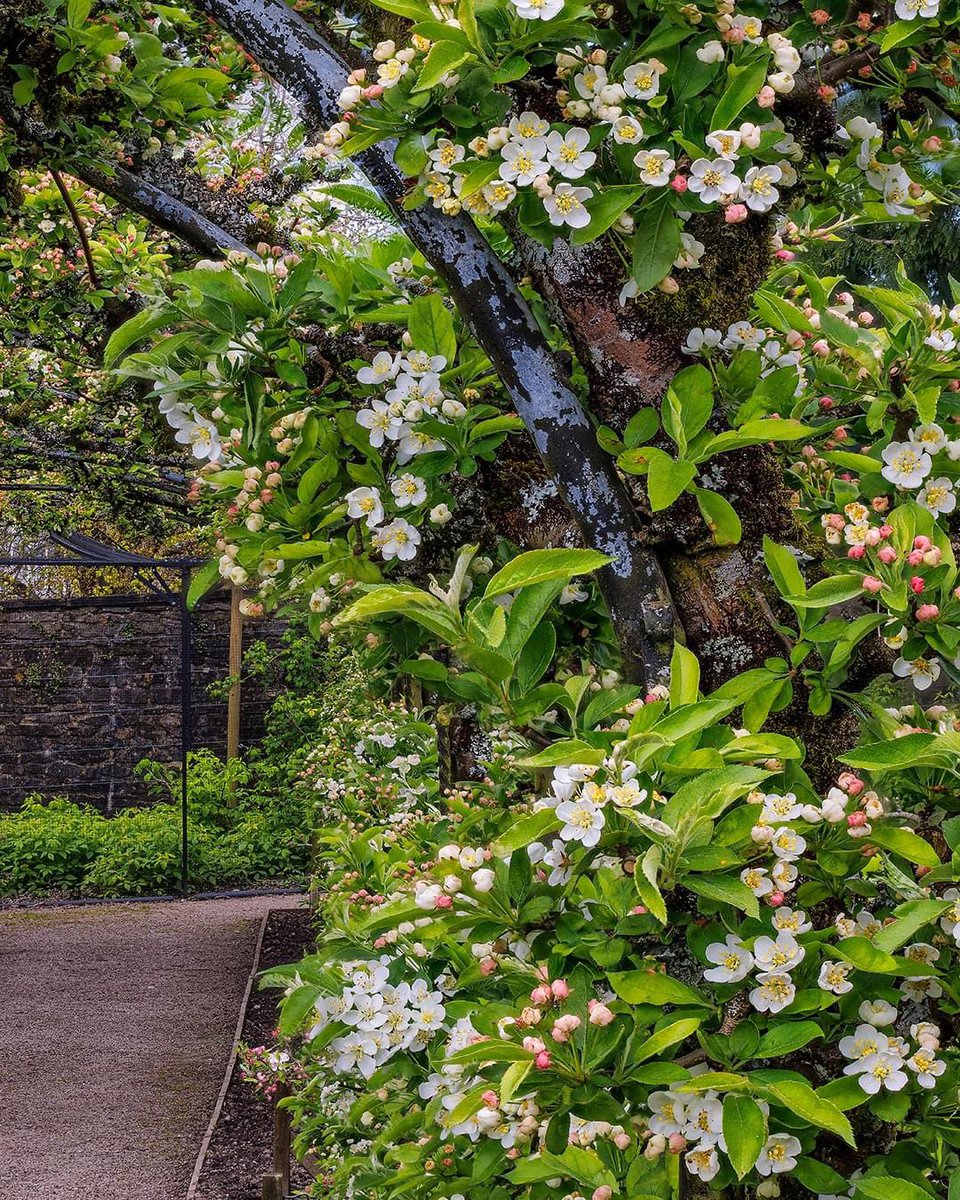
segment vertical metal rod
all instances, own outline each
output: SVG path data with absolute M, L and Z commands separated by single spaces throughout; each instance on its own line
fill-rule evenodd
M 179 598 L 181 645 L 180 665 L 181 687 L 181 892 L 184 897 L 188 894 L 189 884 L 188 788 L 188 757 L 192 742 L 192 715 L 191 692 L 192 659 L 191 648 L 191 614 L 187 603 L 190 575 L 188 568 L 181 571 L 181 584 Z
M 230 766 L 239 755 L 241 712 L 241 686 L 240 677 L 242 669 L 243 647 L 242 615 L 240 611 L 240 602 L 242 598 L 242 590 L 238 587 L 232 587 L 231 596 L 229 635 L 228 672 L 232 680 L 228 696 L 226 742 L 226 757 L 229 771 Z M 236 791 L 236 777 L 231 773 L 229 778 L 227 802 L 227 806 L 235 806 L 237 802 Z

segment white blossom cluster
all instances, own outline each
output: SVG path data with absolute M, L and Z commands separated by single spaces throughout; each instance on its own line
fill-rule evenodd
M 359 382 L 368 386 L 386 385 L 387 389 L 382 399 L 377 397 L 357 413 L 357 424 L 368 431 L 370 446 L 382 450 L 386 443 L 396 443 L 395 461 L 398 466 L 405 466 L 417 456 L 446 449 L 443 442 L 416 427 L 425 416 L 444 423 L 464 418 L 468 410 L 462 402 L 445 394 L 441 386 L 440 373 L 448 366 L 445 357 L 411 349 L 395 355 L 385 350 L 376 354 L 371 364 L 360 369 L 357 376 Z M 415 556 L 422 537 L 415 525 L 399 515 L 388 521 L 380 488 L 361 485 L 346 494 L 347 512 L 352 519 L 363 521 L 372 532 L 374 545 L 386 560 L 410 561 Z M 428 491 L 425 479 L 409 471 L 397 474 L 391 481 L 389 503 L 396 509 L 418 509 L 427 502 Z M 447 504 L 439 504 L 429 511 L 431 523 L 443 524 L 451 518 Z
M 688 1171 L 707 1183 L 719 1173 L 721 1166 L 718 1151 L 728 1151 L 723 1132 L 723 1103 L 717 1091 L 709 1090 L 700 1095 L 683 1094 L 670 1089 L 651 1093 L 647 1101 L 650 1112 L 649 1125 L 652 1132 L 650 1152 L 662 1152 L 671 1136 L 679 1135 L 694 1145 L 684 1151 L 684 1161 Z M 790 1171 L 796 1166 L 801 1150 L 801 1142 L 792 1135 L 780 1131 L 769 1134 L 756 1162 L 756 1172 L 765 1177 Z M 763 1101 L 757 1101 L 759 1107 L 769 1116 L 769 1106 Z
M 939 424 L 932 422 L 909 430 L 907 441 L 891 441 L 881 454 L 884 465 L 881 472 L 884 478 L 898 487 L 910 491 L 919 490 L 916 497 L 918 503 L 936 516 L 946 515 L 954 511 L 957 503 L 953 480 L 946 476 L 929 478 L 934 471 L 934 459 L 943 453 L 952 462 L 960 460 L 960 438 L 951 440 Z
M 316 1003 L 316 1020 L 306 1035 L 311 1040 L 333 1023 L 348 1030 L 332 1040 L 324 1052 L 328 1064 L 336 1074 L 347 1075 L 358 1072 L 367 1079 L 381 1066 L 401 1051 L 422 1051 L 428 1047 L 437 1031 L 444 1028 L 446 1012 L 442 995 L 429 980 L 422 978 L 391 984 L 389 978 L 393 960 L 383 955 L 379 960 L 340 963 L 347 984 L 339 994 L 321 997 Z

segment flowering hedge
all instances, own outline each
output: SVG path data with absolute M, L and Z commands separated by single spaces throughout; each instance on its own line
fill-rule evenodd
M 318 1195 L 392 1196 L 669 1197 L 687 1176 L 720 1191 L 744 1186 L 761 1195 L 942 1196 L 956 1167 L 957 1066 L 950 1033 L 958 998 L 951 976 L 960 928 L 955 807 L 956 712 L 908 707 L 865 714 L 861 745 L 840 757 L 850 766 L 823 795 L 811 784 L 797 739 L 738 727 L 732 718 L 753 689 L 747 677 L 703 697 L 694 656 L 677 648 L 668 692 L 646 694 L 594 671 L 564 672 L 550 688 L 552 737 L 537 751 L 506 716 L 544 665 L 538 641 L 562 592 L 596 557 L 583 552 L 541 551 L 508 563 L 464 609 L 454 587 L 445 599 L 404 586 L 376 587 L 336 618 L 340 626 L 380 619 L 398 609 L 456 647 L 463 670 L 449 669 L 448 686 L 469 688 L 489 734 L 482 782 L 438 790 L 432 732 L 401 708 L 349 734 L 347 746 L 306 771 L 304 782 L 324 799 L 322 934 L 317 954 L 268 979 L 287 988 L 280 1024 L 308 1082 L 293 1097 L 302 1144 L 322 1165 Z M 441 664 L 420 660 L 438 686 Z

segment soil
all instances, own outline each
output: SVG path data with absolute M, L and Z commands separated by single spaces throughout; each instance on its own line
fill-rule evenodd
M 271 1104 L 242 1078 L 238 1064 L 234 1069 L 218 1122 L 210 1143 L 195 1195 L 195 1200 L 261 1200 L 261 1177 L 272 1170 L 273 1113 Z M 258 967 L 260 971 L 299 960 L 309 949 L 313 940 L 309 911 L 302 909 L 273 911 L 268 918 Z M 278 994 L 274 989 L 259 991 L 255 985 L 250 997 L 241 1039 L 245 1044 L 253 1046 L 270 1045 L 276 1025 Z M 301 1195 L 313 1178 L 294 1160 L 291 1172 L 291 1195 Z
M 0 913 L 0 1192 L 4 1200 L 179 1200 L 185 1195 L 202 1138 L 222 1082 L 263 915 L 272 910 L 301 904 L 300 897 L 272 897 L 9 911 Z M 249 1193 L 220 1193 L 236 1200 Z

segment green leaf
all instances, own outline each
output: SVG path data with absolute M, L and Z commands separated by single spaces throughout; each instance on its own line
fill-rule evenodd
M 719 546 L 730 546 L 739 544 L 742 536 L 742 524 L 736 511 L 730 503 L 718 493 L 707 489 L 697 487 L 694 493 L 701 515 L 713 538 L 714 543 Z
M 636 890 L 643 903 L 660 923 L 665 925 L 667 921 L 667 909 L 658 885 L 659 868 L 662 858 L 662 849 L 654 843 L 647 850 L 634 873 Z
M 800 308 L 776 293 L 761 288 L 754 296 L 754 303 L 763 322 L 783 333 L 788 333 L 792 330 L 812 334 L 817 332 L 809 319 Z
M 759 917 L 759 904 L 756 896 L 739 878 L 718 876 L 707 877 L 688 875 L 682 881 L 684 887 L 705 898 L 730 904 L 754 918 Z
M 855 1149 L 855 1142 L 850 1122 L 839 1108 L 831 1102 L 818 1095 L 809 1084 L 794 1080 L 783 1080 L 774 1084 L 767 1085 L 766 1090 L 773 1099 L 782 1104 L 792 1113 L 811 1124 L 834 1133 Z
M 899 769 L 933 763 L 940 758 L 945 766 L 956 762 L 956 756 L 960 749 L 960 738 L 956 735 L 936 735 L 928 733 L 915 733 L 881 742 L 860 747 L 840 757 L 840 761 L 852 766 L 872 771 Z
M 745 422 L 735 430 L 729 430 L 714 436 L 697 450 L 696 461 L 702 462 L 718 454 L 741 448 L 773 442 L 783 442 L 800 440 L 811 436 L 815 431 L 795 419 L 760 418 Z
M 421 69 L 416 85 L 412 90 L 413 94 L 429 90 L 438 84 L 442 78 L 455 70 L 474 55 L 460 43 L 450 40 L 434 42 Z
M 630 276 L 637 286 L 638 293 L 649 291 L 668 275 L 680 249 L 680 227 L 672 208 L 669 197 L 664 196 L 638 214 L 638 231 L 633 240 L 633 255 Z
M 702 1018 L 685 1018 L 658 1029 L 637 1046 L 631 1057 L 633 1062 L 640 1063 L 659 1055 L 671 1047 L 677 1045 L 693 1034 L 701 1026 Z
M 585 206 L 590 216 L 589 224 L 572 232 L 570 240 L 573 245 L 585 245 L 601 236 L 640 197 L 644 190 L 642 187 L 630 188 L 619 187 L 604 189 L 585 202 Z
M 677 460 L 662 451 L 648 448 L 646 453 L 648 458 L 647 489 L 651 510 L 655 512 L 668 508 L 680 495 L 697 474 L 696 464 L 685 460 Z
M 894 920 L 875 934 L 872 940 L 875 948 L 890 954 L 911 939 L 920 929 L 938 919 L 950 906 L 950 901 L 922 900 L 914 900 L 901 905 L 894 911 Z
M 755 1164 L 767 1137 L 767 1123 L 763 1112 L 754 1100 L 746 1096 L 728 1094 L 723 1100 L 722 1129 L 727 1148 L 727 1153 L 738 1179 L 742 1179 Z
M 499 170 L 502 162 L 499 158 L 492 161 L 481 161 L 472 165 L 461 177 L 462 183 L 458 194 L 460 198 L 464 199 L 474 194 L 493 180 L 499 177 Z
M 859 1179 L 856 1183 L 855 1200 L 862 1198 L 866 1200 L 931 1200 L 931 1193 L 917 1185 L 906 1180 L 885 1175 Z
M 280 1032 L 285 1036 L 290 1036 L 299 1031 L 308 1016 L 312 1012 L 317 1001 L 322 995 L 321 989 L 313 985 L 306 985 L 297 988 L 286 997 L 281 1006 L 279 1024 Z
M 670 705 L 672 709 L 683 705 L 696 703 L 699 695 L 700 666 L 695 654 L 676 642 L 670 664 Z
M 432 355 L 442 355 L 446 360 L 448 366 L 452 366 L 456 357 L 457 347 L 453 318 L 437 292 L 416 298 L 409 307 L 408 328 L 414 348 Z
M 764 1034 L 757 1049 L 756 1057 L 764 1059 L 777 1058 L 799 1049 L 817 1039 L 824 1037 L 824 1030 L 814 1021 L 800 1021 L 774 1027 Z
M 847 601 L 862 593 L 862 586 L 859 576 L 841 575 L 819 581 L 803 594 L 786 597 L 788 603 L 795 608 L 809 609 L 828 608 Z
M 700 364 L 695 364 L 680 371 L 673 379 L 668 389 L 663 408 L 664 427 L 669 436 L 679 445 L 683 436 L 688 443 L 705 427 L 713 410 L 714 400 L 714 385 L 713 378 L 707 368 Z
M 152 307 L 142 311 L 116 329 L 109 339 L 104 350 L 103 363 L 105 368 L 110 369 L 134 346 L 170 320 L 169 309 Z
M 526 769 L 541 769 L 551 767 L 578 764 L 587 764 L 598 765 L 603 761 L 604 751 L 576 739 L 569 739 L 555 742 L 537 754 L 518 761 L 517 765 Z
M 787 597 L 804 595 L 806 589 L 806 585 L 796 559 L 789 549 L 774 542 L 764 534 L 763 551 L 765 563 L 781 596 Z
M 484 598 L 489 599 L 502 594 L 549 580 L 567 580 L 599 569 L 612 561 L 610 557 L 591 550 L 544 549 L 529 551 L 514 558 L 491 578 L 484 592 Z
M 700 1007 L 711 1007 L 711 1002 L 687 985 L 651 968 L 614 973 L 609 976 L 610 983 L 617 995 L 629 1004 L 680 1005 L 690 1005 Z
M 882 819 L 873 823 L 872 831 L 868 838 L 870 842 L 900 856 L 917 865 L 929 867 L 940 867 L 940 859 L 934 847 L 918 835 L 908 830 L 897 827 Z
M 728 83 L 715 109 L 708 128 L 712 130 L 729 128 L 735 119 L 755 98 L 765 82 L 768 68 L 768 59 L 764 56 L 756 62 L 742 66 L 730 65 L 727 70 Z
M 517 821 L 496 840 L 493 847 L 494 855 L 505 856 L 540 840 L 543 836 L 560 828 L 561 823 L 553 809 L 544 809 Z
M 212 590 L 220 580 L 219 567 L 216 559 L 206 563 L 192 575 L 187 594 L 186 600 L 187 608 L 192 610 L 208 592 Z
M 791 1175 L 812 1192 L 825 1195 L 832 1194 L 844 1196 L 849 1188 L 849 1179 L 841 1175 L 832 1168 L 812 1158 L 800 1157 Z

